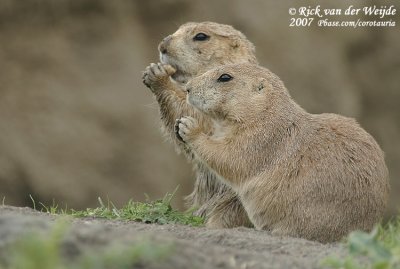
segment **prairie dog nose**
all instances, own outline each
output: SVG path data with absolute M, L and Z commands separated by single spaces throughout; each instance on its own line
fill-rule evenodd
M 167 52 L 167 47 L 168 47 L 170 42 L 172 38 L 172 36 L 170 35 L 166 37 L 160 42 L 158 50 L 159 48 L 159 50 L 162 54 L 166 54 Z

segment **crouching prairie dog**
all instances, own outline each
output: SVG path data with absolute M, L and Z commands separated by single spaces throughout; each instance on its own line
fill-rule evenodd
M 187 157 L 192 160 L 196 176 L 194 191 L 187 198 L 188 206 L 198 208 L 196 214 L 206 218 L 207 227 L 224 228 L 239 226 L 252 226 L 244 209 L 235 193 L 226 185 L 216 180 L 216 175 L 200 162 L 195 159 L 185 144 L 176 139 L 174 131 L 175 120 L 185 115 L 189 115 L 197 119 L 199 123 L 207 128 L 212 125 L 210 119 L 186 104 L 186 94 L 183 89 L 186 82 L 193 77 L 203 73 L 211 68 L 225 64 L 242 62 L 257 63 L 254 46 L 243 34 L 231 26 L 210 22 L 188 23 L 183 25 L 173 34 L 166 37 L 159 45 L 161 63 L 149 65 L 146 69 L 143 76 L 143 82 L 154 94 L 159 105 L 163 130 L 166 135 L 171 138 L 179 151 L 185 152 Z
M 373 138 L 352 119 L 333 114 L 309 114 L 293 101 L 281 80 L 267 69 L 255 65 L 239 64 L 215 68 L 196 78 L 187 84 L 188 102 L 213 120 L 212 132 L 206 129 L 192 117 L 183 117 L 176 122 L 177 137 L 183 140 L 196 156 L 200 160 L 211 169 L 238 194 L 255 228 L 268 230 L 277 235 L 299 237 L 322 242 L 332 242 L 340 239 L 351 231 L 356 229 L 368 231 L 381 219 L 386 206 L 389 192 L 388 173 L 384 160 L 384 154 Z

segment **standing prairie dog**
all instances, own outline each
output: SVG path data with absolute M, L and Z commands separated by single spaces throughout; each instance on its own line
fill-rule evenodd
M 230 63 L 238 63 L 242 62 L 257 63 L 254 46 L 242 33 L 230 26 L 211 22 L 204 22 L 200 23 L 188 23 L 183 25 L 173 34 L 168 36 L 160 43 L 159 48 L 161 63 L 153 64 L 146 68 L 143 77 L 143 82 L 154 94 L 159 105 L 163 128 L 168 137 L 172 139 L 178 150 L 185 152 L 187 157 L 191 159 L 194 165 L 196 176 L 195 188 L 193 192 L 187 199 L 190 206 L 198 208 L 197 214 L 207 218 L 207 227 L 224 228 L 239 226 L 252 226 L 244 209 L 235 193 L 225 184 L 216 180 L 215 174 L 197 160 L 193 159 L 193 155 L 184 143 L 176 139 L 174 131 L 175 120 L 185 115 L 189 115 L 197 119 L 199 123 L 205 126 L 211 126 L 211 120 L 186 104 L 186 94 L 183 89 L 186 82 L 190 79 L 214 67 Z
M 255 65 L 245 64 L 238 64 L 215 68 L 196 78 L 187 84 L 188 102 L 213 120 L 213 131 L 207 130 L 192 117 L 183 117 L 177 121 L 177 134 L 203 163 L 218 174 L 239 196 L 251 221 L 257 229 L 271 230 L 272 234 L 299 237 L 322 242 L 330 242 L 338 240 L 353 230 L 369 230 L 382 218 L 387 202 L 389 189 L 387 168 L 384 161 L 384 154 L 371 135 L 361 128 L 355 120 L 334 114 L 309 114 L 293 101 L 280 79 L 268 70 Z

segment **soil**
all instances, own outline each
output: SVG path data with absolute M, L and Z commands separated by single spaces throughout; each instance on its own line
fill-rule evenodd
M 159 245 L 171 246 L 171 250 L 167 256 L 158 261 L 142 262 L 133 268 L 221 268 L 308 268 L 320 268 L 320 262 L 324 257 L 332 255 L 343 256 L 346 249 L 342 243 L 324 244 L 296 238 L 289 238 L 272 236 L 267 232 L 247 228 L 223 229 L 210 229 L 203 227 L 196 227 L 168 224 L 164 225 L 140 223 L 131 221 L 108 220 L 96 218 L 85 218 L 81 219 L 74 219 L 71 229 L 63 240 L 63 252 L 64 258 L 71 259 L 77 257 L 86 249 L 96 250 L 115 243 L 119 243 L 131 245 L 144 240 Z M 4 258 L 1 253 L 7 253 L 12 242 L 27 231 L 37 231 L 46 232 L 54 223 L 58 216 L 40 212 L 31 209 L 6 206 L 0 206 L 0 258 Z

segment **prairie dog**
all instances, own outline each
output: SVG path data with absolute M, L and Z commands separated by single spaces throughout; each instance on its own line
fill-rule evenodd
M 186 82 L 193 77 L 203 73 L 211 68 L 230 63 L 248 62 L 256 64 L 255 49 L 253 44 L 240 32 L 231 26 L 210 22 L 194 23 L 190 22 L 183 25 L 173 34 L 166 37 L 159 45 L 160 59 L 161 63 L 149 65 L 146 69 L 143 76 L 143 82 L 154 94 L 159 105 L 164 134 L 173 141 L 178 151 L 183 151 L 193 164 L 196 175 L 194 191 L 187 198 L 188 206 L 198 208 L 196 214 L 205 217 L 207 226 L 217 228 L 227 228 L 239 226 L 252 226 L 244 209 L 235 193 L 223 183 L 217 180 L 215 174 L 194 158 L 189 148 L 176 138 L 174 131 L 175 120 L 185 115 L 189 115 L 197 119 L 199 123 L 206 127 L 211 125 L 211 120 L 186 104 L 186 94 L 183 89 Z
M 330 242 L 338 240 L 353 230 L 370 230 L 382 217 L 387 203 L 389 190 L 388 173 L 384 158 L 384 154 L 374 139 L 353 119 L 333 114 L 309 114 L 293 101 L 281 80 L 267 69 L 252 64 L 237 64 L 218 67 L 192 80 L 187 84 L 188 102 L 208 117 L 213 119 L 213 131 L 207 130 L 192 117 L 183 117 L 177 121 L 177 136 L 183 140 L 199 160 L 220 176 L 239 196 L 251 221 L 257 229 L 268 230 L 277 235 L 299 237 L 322 242 Z

